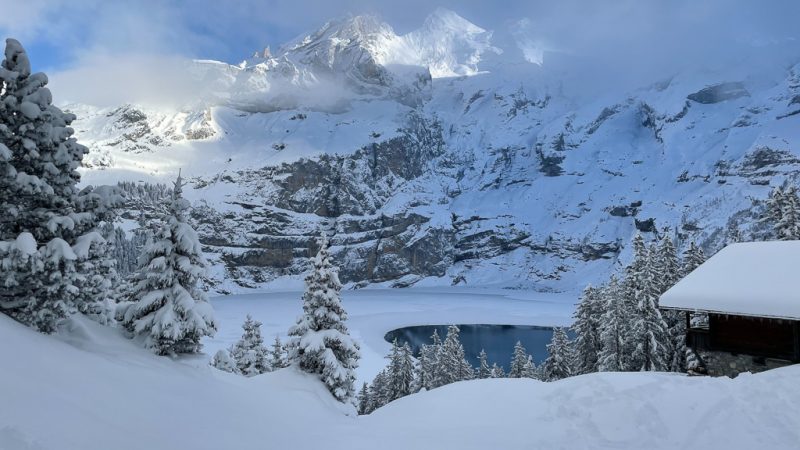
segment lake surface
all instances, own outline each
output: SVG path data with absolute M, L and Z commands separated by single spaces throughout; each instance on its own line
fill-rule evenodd
M 519 340 L 533 358 L 537 365 L 541 364 L 548 356 L 546 346 L 551 341 L 553 329 L 549 327 L 514 325 L 467 324 L 458 326 L 460 330 L 460 340 L 464 348 L 467 359 L 473 366 L 478 367 L 478 356 L 482 348 L 487 354 L 487 359 L 490 366 L 495 363 L 507 370 L 512 357 L 514 345 Z M 431 343 L 431 336 L 436 329 L 443 342 L 446 336 L 448 325 L 424 325 L 400 328 L 389 332 L 385 335 L 386 341 L 391 342 L 396 338 L 399 343 L 407 342 L 416 356 L 419 352 L 422 345 Z

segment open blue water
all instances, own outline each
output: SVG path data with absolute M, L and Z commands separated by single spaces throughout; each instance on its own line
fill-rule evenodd
M 473 366 L 478 367 L 478 355 L 482 349 L 486 351 L 489 365 L 496 363 L 507 371 L 512 356 L 515 343 L 520 341 L 537 364 L 541 364 L 547 357 L 546 345 L 552 340 L 553 328 L 534 326 L 473 324 L 458 325 L 460 332 L 460 339 L 465 351 L 467 359 Z M 407 342 L 416 356 L 419 352 L 422 345 L 431 343 L 430 337 L 436 329 L 442 341 L 446 338 L 448 325 L 423 325 L 400 328 L 389 332 L 385 336 L 386 341 L 391 342 L 396 338 L 399 343 Z

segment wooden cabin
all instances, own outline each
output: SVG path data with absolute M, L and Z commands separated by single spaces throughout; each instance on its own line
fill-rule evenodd
M 686 314 L 687 331 L 686 342 L 699 358 L 702 369 L 710 375 L 735 375 L 742 372 L 755 372 L 800 362 L 800 241 L 734 243 L 720 251 L 661 296 L 660 305 L 661 309 L 682 311 Z

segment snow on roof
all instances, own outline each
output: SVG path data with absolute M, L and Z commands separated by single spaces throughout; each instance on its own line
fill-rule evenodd
M 724 248 L 662 295 L 659 306 L 670 309 L 695 310 L 738 315 L 779 318 L 800 320 L 800 241 L 772 241 L 768 242 L 753 242 L 732 244 Z

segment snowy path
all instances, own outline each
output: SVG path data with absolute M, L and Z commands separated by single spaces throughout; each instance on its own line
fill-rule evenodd
M 362 358 L 358 372 L 359 380 L 368 381 L 385 365 L 384 356 L 390 348 L 383 338 L 387 331 L 411 325 L 446 324 L 498 324 L 556 326 L 569 325 L 576 300 L 573 294 L 545 294 L 537 292 L 493 289 L 432 288 L 413 288 L 409 289 L 371 289 L 343 291 L 343 303 L 350 317 L 348 323 L 352 334 L 362 347 Z M 220 325 L 218 335 L 206 341 L 205 352 L 211 355 L 221 348 L 227 348 L 241 337 L 241 326 L 247 313 L 263 323 L 262 332 L 268 345 L 278 333 L 284 340 L 287 330 L 301 312 L 301 292 L 273 292 L 269 293 L 236 295 L 211 298 Z

